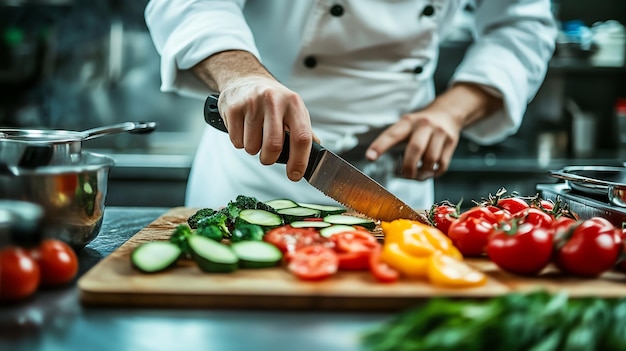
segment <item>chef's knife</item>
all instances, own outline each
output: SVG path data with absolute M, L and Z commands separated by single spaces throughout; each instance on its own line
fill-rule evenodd
M 317 143 L 313 142 L 308 164 L 304 177 L 310 184 L 326 195 L 347 207 L 374 219 L 385 221 L 391 221 L 397 219 L 409 219 L 427 223 L 426 218 L 395 196 L 374 180 L 346 161 Z M 219 113 L 217 105 L 218 95 L 210 95 L 206 100 L 204 108 L 205 121 L 210 125 L 223 132 L 228 132 Z M 282 151 L 276 163 L 286 164 L 289 156 L 289 133 L 286 132 Z

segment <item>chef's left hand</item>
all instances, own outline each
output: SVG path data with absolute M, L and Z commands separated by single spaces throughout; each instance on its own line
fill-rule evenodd
M 462 128 L 489 115 L 496 110 L 502 108 L 502 100 L 488 93 L 480 86 L 470 83 L 457 83 L 436 99 L 426 108 L 419 111 L 403 115 L 399 121 L 382 132 L 372 143 L 366 153 L 366 158 L 373 161 L 395 145 L 403 142 L 407 142 L 401 169 L 403 177 L 420 180 L 439 176 L 446 172 L 459 140 Z

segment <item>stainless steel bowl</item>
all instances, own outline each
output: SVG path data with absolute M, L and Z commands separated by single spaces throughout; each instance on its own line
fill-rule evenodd
M 110 157 L 89 152 L 82 152 L 81 158 L 68 165 L 46 166 L 32 169 L 6 165 L 0 169 L 0 199 L 11 199 L 31 202 L 40 205 L 44 210 L 43 223 L 44 236 L 57 238 L 63 240 L 77 250 L 81 249 L 95 238 L 99 233 L 102 223 L 110 168 L 114 165 L 114 160 Z

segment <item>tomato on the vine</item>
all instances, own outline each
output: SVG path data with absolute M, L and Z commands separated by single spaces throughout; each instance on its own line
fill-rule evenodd
M 488 242 L 486 249 L 489 258 L 497 265 L 504 270 L 512 273 L 526 275 L 537 274 L 547 266 L 551 259 L 553 247 L 553 236 L 549 229 L 529 223 L 519 223 L 513 222 L 512 227 L 506 230 L 502 229 L 495 230 Z
M 460 221 L 464 221 L 471 218 L 478 219 L 482 219 L 494 225 L 499 223 L 499 218 L 493 210 L 488 206 L 475 206 L 460 214 L 460 215 L 455 222 Z
M 435 204 L 428 213 L 428 217 L 432 225 L 438 229 L 445 234 L 447 234 L 449 229 L 450 224 L 458 217 L 459 213 L 458 209 L 454 206 L 449 204 L 441 203 L 443 204 Z
M 41 273 L 41 284 L 44 286 L 54 286 L 66 284 L 72 280 L 76 275 L 78 271 L 78 259 L 76 254 L 70 246 L 61 240 L 53 239 L 44 239 L 35 249 L 30 251 L 32 258 L 38 263 Z
M 555 264 L 564 272 L 582 276 L 590 277 L 597 276 L 610 269 L 615 265 L 622 250 L 621 238 L 617 238 L 619 234 L 617 230 L 608 220 L 598 217 L 594 217 L 572 226 L 569 230 L 560 232 L 555 238 Z
M 39 285 L 41 276 L 40 269 L 34 259 L 30 257 L 27 252 L 20 248 L 14 247 L 8 247 L 0 251 L 0 300 L 16 300 L 28 297 L 36 291 Z
M 507 222 L 512 218 L 511 214 L 508 210 L 500 208 L 496 206 L 492 205 L 486 205 L 485 208 L 494 214 L 496 221 L 496 223 Z
M 506 198 L 502 198 L 497 201 L 496 206 L 500 208 L 504 209 L 508 211 L 513 215 L 515 215 L 521 211 L 529 208 L 530 206 L 527 201 L 521 198 L 517 197 L 508 197 Z
M 542 209 L 548 212 L 550 212 L 554 210 L 554 208 L 555 204 L 551 201 L 544 199 L 537 199 L 537 201 L 532 203 L 531 207 Z
M 554 217 L 544 211 L 537 208 L 532 207 L 517 213 L 516 217 L 520 219 L 524 223 L 528 223 L 536 227 L 540 227 L 546 229 L 551 229 L 554 221 Z
M 464 256 L 477 256 L 483 254 L 489 238 L 494 229 L 494 223 L 482 217 L 460 217 L 451 224 L 448 235 L 454 244 Z

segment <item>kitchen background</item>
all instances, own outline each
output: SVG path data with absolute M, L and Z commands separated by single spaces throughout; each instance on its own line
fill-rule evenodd
M 148 34 L 143 17 L 146 1 L 100 0 L 0 0 L 0 125 L 6 127 L 29 127 L 80 130 L 127 121 L 156 121 L 159 125 L 154 133 L 143 135 L 118 134 L 84 142 L 85 149 L 112 155 L 118 164 L 111 170 L 107 205 L 176 207 L 183 204 L 187 175 L 203 125 L 202 101 L 159 92 L 159 59 Z M 626 160 L 626 140 L 620 141 L 620 121 L 626 121 L 626 102 L 619 104 L 620 98 L 626 98 L 626 76 L 624 36 L 621 24 L 626 24 L 626 2 L 622 0 L 553 0 L 553 9 L 563 29 L 544 84 L 529 107 L 520 131 L 500 144 L 483 147 L 462 139 L 447 174 L 436 180 L 436 199 L 457 202 L 462 195 L 468 201 L 494 193 L 501 187 L 524 194 L 533 194 L 537 183 L 555 183 L 547 171 L 569 165 L 623 165 Z M 438 90 L 443 89 L 471 39 L 464 28 L 472 13 L 469 5 L 461 15 L 442 47 L 436 81 Z

